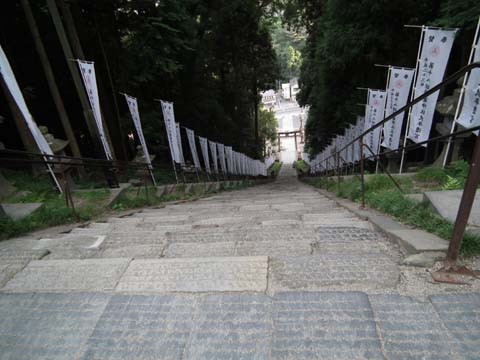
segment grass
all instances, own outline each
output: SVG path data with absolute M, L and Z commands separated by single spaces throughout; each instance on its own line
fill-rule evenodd
M 282 162 L 277 162 L 277 161 L 273 163 L 268 170 L 268 174 L 274 176 L 272 177 L 276 177 L 280 171 L 283 164 Z
M 453 224 L 439 216 L 424 203 L 418 202 L 405 197 L 394 185 L 390 179 L 385 175 L 374 175 L 367 178 L 365 184 L 365 198 L 366 204 L 370 207 L 392 216 L 401 222 L 426 231 L 450 241 L 453 231 Z M 335 192 L 337 196 L 357 202 L 361 202 L 361 183 L 359 178 L 354 178 L 340 182 L 340 187 L 334 179 L 312 178 L 306 180 L 307 182 L 316 187 L 324 188 L 330 191 Z M 447 178 L 443 178 L 438 171 L 428 170 L 413 179 L 402 177 L 394 177 L 400 184 L 403 190 L 408 193 L 417 190 L 418 182 L 429 183 L 438 181 L 440 184 L 444 184 Z M 461 249 L 462 255 L 466 257 L 480 254 L 480 236 L 467 232 L 464 236 Z M 462 177 L 464 172 L 457 169 L 457 174 Z
M 304 160 L 298 160 L 293 164 L 295 164 L 295 168 L 297 172 L 298 175 L 303 175 L 308 173 L 309 169 L 308 163 L 307 165 Z
M 74 212 L 65 205 L 64 196 L 59 194 L 47 176 L 33 177 L 29 174 L 21 171 L 2 170 L 3 175 L 18 189 L 17 193 L 3 202 L 10 203 L 42 202 L 44 206 L 30 215 L 20 220 L 13 220 L 5 216 L 0 216 L 0 240 L 6 239 L 44 228 L 75 222 Z M 86 181 L 82 190 L 74 193 L 76 213 L 81 221 L 87 221 L 104 213 L 148 206 L 155 205 L 170 201 L 203 197 L 217 191 L 202 191 L 192 194 L 179 193 L 157 197 L 155 187 L 150 187 L 148 199 L 145 192 L 145 188 L 141 188 L 137 196 L 138 188 L 128 189 L 112 207 L 106 207 L 107 200 L 110 194 L 110 190 L 105 188 L 97 189 L 93 186 L 88 186 L 96 183 Z M 157 178 L 166 181 L 172 178 L 175 183 L 173 172 L 160 169 Z M 239 185 L 230 185 L 224 190 L 233 190 L 242 188 L 250 185 L 246 183 Z

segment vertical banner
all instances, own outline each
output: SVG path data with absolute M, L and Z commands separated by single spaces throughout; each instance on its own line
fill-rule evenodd
M 465 128 L 472 128 L 480 125 L 479 102 L 480 104 L 480 69 L 476 68 L 471 71 L 466 80 L 464 88 L 463 101 L 462 107 L 459 102 L 457 106 L 461 106 L 461 110 L 456 120 L 457 123 Z M 480 21 L 476 31 L 476 38 L 473 43 L 472 48 L 472 56 L 473 62 L 480 62 L 480 53 L 478 35 L 480 25 Z M 478 129 L 475 133 L 478 134 Z
M 213 165 L 213 169 L 215 174 L 218 174 L 218 165 L 217 150 L 216 143 L 212 141 L 208 141 L 210 148 L 212 159 Z
M 199 137 L 199 140 L 203 157 L 206 171 L 209 175 L 211 172 L 210 164 L 209 160 L 208 145 L 207 139 L 202 137 Z
M 415 69 L 410 69 L 393 67 L 389 67 L 389 82 L 387 85 L 387 91 L 386 110 L 385 117 L 387 117 L 394 113 L 407 104 L 408 98 L 415 73 Z M 384 139 L 382 145 L 383 146 L 391 150 L 396 150 L 399 146 L 400 139 L 404 116 L 406 114 L 402 113 L 384 124 Z
M 222 173 L 225 174 L 227 173 L 227 169 L 225 155 L 225 148 L 223 144 L 217 143 L 217 145 L 221 169 L 222 169 Z
M 139 114 L 138 107 L 137 99 L 126 94 L 124 94 L 127 103 L 137 134 L 140 143 L 149 167 L 152 169 L 150 156 L 145 140 L 141 123 Z
M 172 160 L 174 163 L 181 164 L 181 162 L 178 145 L 178 141 L 174 114 L 173 103 L 161 100 L 161 105 L 165 126 L 166 131 L 170 149 Z
M 386 96 L 386 91 L 382 90 L 376 90 L 368 89 L 368 101 L 366 111 L 364 129 L 366 131 L 379 122 L 384 119 L 384 112 Z M 370 151 L 367 151 L 367 157 L 373 155 L 377 155 L 378 151 L 379 144 L 381 131 L 381 127 L 379 127 L 374 130 L 366 134 L 365 139 L 365 144 L 369 146 L 373 154 L 370 154 Z
M 357 121 L 355 129 L 355 137 L 359 137 L 364 131 L 364 124 L 365 118 L 361 116 L 357 116 Z M 354 155 L 355 161 L 360 161 L 361 157 L 361 148 L 360 139 L 355 142 L 354 151 Z
M 175 123 L 176 130 L 176 134 L 178 147 L 180 160 L 180 164 L 183 166 L 185 166 L 185 162 L 183 152 L 181 137 L 181 130 L 180 125 L 179 123 Z
M 418 70 L 414 90 L 414 98 L 417 98 L 433 87 L 439 84 L 443 79 L 451 49 L 455 38 L 456 30 L 448 30 L 424 28 L 424 38 L 418 65 Z M 412 107 L 409 127 L 408 132 L 408 138 L 417 143 L 428 140 L 431 128 L 436 105 L 440 91 L 437 91 Z
M 93 62 L 88 62 L 80 60 L 77 60 L 82 77 L 95 120 L 99 134 L 101 142 L 105 152 L 107 159 L 111 160 L 113 159 L 104 131 L 100 107 L 99 100 L 95 71 Z
M 29 110 L 22 93 L 19 87 L 12 69 L 2 47 L 0 45 L 0 73 L 12 97 L 17 105 L 28 128 L 40 152 L 44 155 L 54 155 L 44 136 L 40 131 Z M 63 192 L 54 173 L 50 164 L 46 165 L 59 191 Z M 46 162 L 49 159 L 45 156 L 44 158 Z
M 228 172 L 232 174 L 235 174 L 235 171 L 233 161 L 233 155 L 232 151 L 233 151 L 231 146 L 225 146 L 225 152 L 228 168 Z
M 190 149 L 195 168 L 201 170 L 201 166 L 199 160 L 196 146 L 195 139 L 194 131 L 190 129 L 186 128 L 186 131 Z

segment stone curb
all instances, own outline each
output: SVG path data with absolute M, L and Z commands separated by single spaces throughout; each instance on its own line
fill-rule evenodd
M 384 234 L 399 245 L 409 254 L 414 254 L 422 252 L 446 252 L 448 248 L 448 241 L 425 231 L 408 227 L 400 223 L 388 216 L 375 211 L 371 209 L 360 209 L 358 204 L 346 199 L 341 199 L 326 190 L 315 188 L 315 190 L 358 216 L 363 219 L 370 221 L 376 229 Z

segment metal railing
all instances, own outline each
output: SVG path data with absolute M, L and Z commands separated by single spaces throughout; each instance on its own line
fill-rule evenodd
M 445 86 L 454 82 L 467 73 L 475 69 L 480 68 L 480 62 L 476 62 L 468 65 L 457 71 L 429 90 L 409 102 L 403 107 L 396 111 L 368 129 L 344 146 L 323 160 L 327 165 L 329 160 L 333 160 L 335 165 L 333 167 L 333 175 L 337 175 L 338 184 L 340 184 L 341 172 L 345 164 L 348 168 L 349 161 L 345 161 L 341 164 L 341 153 L 351 147 L 353 152 L 356 143 L 360 142 L 360 160 L 354 160 L 353 165 L 358 161 L 360 169 L 361 191 L 361 207 L 365 208 L 365 182 L 364 178 L 365 170 L 365 161 L 372 158 L 377 159 L 388 154 L 404 152 L 421 147 L 429 143 L 445 139 L 450 139 L 460 135 L 472 132 L 476 130 L 480 130 L 480 126 L 478 126 L 444 135 L 435 137 L 418 143 L 402 146 L 395 150 L 389 150 L 375 154 L 364 142 L 364 137 L 371 132 L 398 116 L 404 114 L 416 104 L 445 87 Z M 468 176 L 465 185 L 455 222 L 451 242 L 450 240 L 445 263 L 445 271 L 459 271 L 457 264 L 459 256 L 461 244 L 473 203 L 477 187 L 480 181 L 480 136 L 477 137 L 471 159 Z M 387 170 L 383 168 L 384 171 L 394 183 L 401 192 L 402 190 L 399 184 Z M 323 170 L 319 174 L 328 176 L 330 170 L 322 166 Z M 367 148 L 371 154 L 370 156 L 365 156 L 364 148 Z M 449 279 L 448 273 L 443 279 Z M 460 269 L 465 272 L 464 268 Z

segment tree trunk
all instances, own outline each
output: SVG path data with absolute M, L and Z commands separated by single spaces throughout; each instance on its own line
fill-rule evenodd
M 54 76 L 53 71 L 44 46 L 31 8 L 28 0 L 20 0 L 25 13 L 26 19 L 34 41 L 36 49 L 40 59 L 47 81 L 49 88 L 60 118 L 61 122 L 69 143 L 73 156 L 78 157 L 82 157 L 78 144 L 71 126 L 70 121 L 65 108 Z

